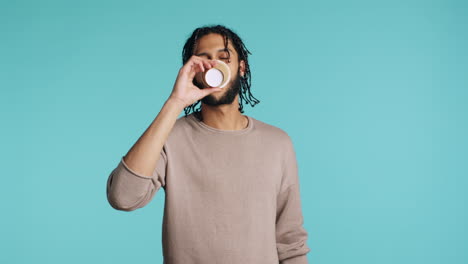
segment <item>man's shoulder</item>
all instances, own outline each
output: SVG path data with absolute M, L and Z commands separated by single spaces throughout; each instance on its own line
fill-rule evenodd
M 188 121 L 189 117 L 190 119 L 191 114 L 189 115 L 183 115 L 177 118 L 175 123 L 174 126 L 182 126 L 187 125 Z
M 193 130 L 194 126 L 194 122 L 190 122 L 190 115 L 183 115 L 179 117 L 178 117 L 175 122 L 171 130 L 170 134 L 174 136 L 184 136 L 187 132 L 188 131 Z
M 286 130 L 282 128 L 278 125 L 276 125 L 267 121 L 262 121 L 258 119 L 251 117 L 254 122 L 254 124 L 259 133 L 263 136 L 271 137 L 275 139 L 276 140 L 285 141 L 289 141 L 290 137 Z

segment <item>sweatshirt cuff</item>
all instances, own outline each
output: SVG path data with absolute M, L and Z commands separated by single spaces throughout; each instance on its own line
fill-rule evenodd
M 301 255 L 294 257 L 286 259 L 285 259 L 279 263 L 281 264 L 308 264 L 308 260 L 306 254 L 302 255 Z
M 151 179 L 154 177 L 150 176 L 147 176 L 137 173 L 128 167 L 128 166 L 125 162 L 124 160 L 124 156 L 121 157 L 121 162 L 123 166 L 125 169 L 126 170 L 131 174 L 138 177 L 146 179 Z

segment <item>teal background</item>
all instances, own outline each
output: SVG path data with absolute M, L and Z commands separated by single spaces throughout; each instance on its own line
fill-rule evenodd
M 146 207 L 129 213 L 113 209 L 106 200 L 105 185 L 110 172 L 156 116 L 170 93 L 179 68 L 183 43 L 197 26 L 220 23 L 237 31 L 251 52 L 252 94 L 262 102 L 253 108 L 245 104 L 245 114 L 284 129 L 293 139 L 298 159 L 305 226 L 309 234 L 309 263 L 370 263 L 468 263 L 467 223 L 468 129 L 467 106 L 468 92 L 468 5 L 466 1 L 233 1 L 227 2 L 205 1 L 2 1 L 0 5 L 0 104 L 2 120 L 1 152 L 2 168 L 1 184 L 0 263 L 162 263 L 161 230 L 164 196 L 162 191 Z

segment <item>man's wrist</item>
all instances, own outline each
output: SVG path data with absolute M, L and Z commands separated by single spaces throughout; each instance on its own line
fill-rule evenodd
M 185 102 L 183 100 L 176 97 L 171 96 L 166 100 L 166 104 L 168 104 L 178 108 L 181 112 L 185 107 Z

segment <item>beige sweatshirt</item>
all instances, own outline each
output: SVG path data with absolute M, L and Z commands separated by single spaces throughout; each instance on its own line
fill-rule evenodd
M 163 147 L 156 169 L 151 177 L 141 175 L 129 168 L 122 158 L 107 180 L 107 197 L 111 206 L 117 210 L 130 211 L 144 207 L 162 187 L 165 195 L 165 203 L 162 230 L 162 244 L 164 264 L 308 264 L 306 255 L 310 250 L 307 243 L 308 234 L 304 228 L 299 189 L 298 167 L 292 140 L 284 130 L 248 116 L 248 126 L 241 130 L 222 130 L 211 127 L 200 121 L 192 114 L 178 118 Z

